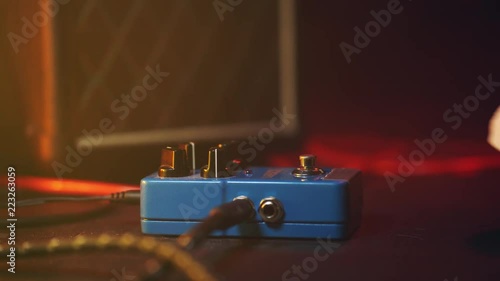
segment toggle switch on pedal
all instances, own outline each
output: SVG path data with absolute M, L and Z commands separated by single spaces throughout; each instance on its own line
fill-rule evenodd
M 208 164 L 202 168 L 200 172 L 200 176 L 204 178 L 221 178 L 233 176 L 237 172 L 241 170 L 245 166 L 245 162 L 238 157 L 236 143 L 234 142 L 230 142 L 225 144 L 220 144 L 216 147 L 212 147 L 209 151 L 208 156 Z

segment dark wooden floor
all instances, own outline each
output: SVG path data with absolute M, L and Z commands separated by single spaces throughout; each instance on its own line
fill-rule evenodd
M 349 241 L 339 241 L 343 245 L 335 250 L 326 260 L 313 262 L 315 249 L 320 243 L 314 240 L 264 240 L 212 239 L 195 254 L 204 262 L 223 280 L 411 280 L 468 280 L 500 280 L 500 191 L 498 181 L 500 173 L 496 171 L 488 171 L 472 177 L 460 178 L 450 176 L 428 177 L 410 177 L 393 192 L 387 186 L 384 178 L 366 175 L 364 195 L 365 200 L 362 226 Z M 15 280 L 138 280 L 145 271 L 144 266 L 147 256 L 117 252 L 94 252 L 36 258 L 17 259 Z M 67 215 L 73 212 L 97 212 L 87 218 L 69 218 L 69 222 L 57 224 L 45 222 L 46 226 L 24 226 L 32 222 L 26 216 L 18 215 L 17 244 L 27 241 L 47 241 L 53 237 L 72 238 L 78 235 L 98 235 L 105 232 L 115 235 L 127 232 L 140 235 L 139 206 L 121 205 L 109 208 L 101 203 L 61 203 L 43 207 L 46 212 L 57 212 Z M 0 280 L 14 280 L 12 274 L 6 274 L 6 262 L 2 262 Z M 294 273 L 294 266 L 303 266 L 304 261 L 311 272 Z M 173 239 L 161 237 L 157 239 Z

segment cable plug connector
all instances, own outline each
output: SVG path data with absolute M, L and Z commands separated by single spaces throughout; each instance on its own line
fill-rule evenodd
M 135 204 L 139 204 L 140 202 L 140 190 L 128 190 L 126 191 L 113 193 L 109 195 L 109 199 L 111 202 L 118 203 Z
M 178 244 L 186 249 L 190 250 L 196 247 L 212 232 L 216 230 L 223 230 L 246 221 L 253 219 L 255 216 L 255 209 L 252 201 L 245 196 L 240 196 L 235 198 L 231 202 L 225 203 L 211 210 L 208 217 L 185 234 L 181 235 L 177 240 Z

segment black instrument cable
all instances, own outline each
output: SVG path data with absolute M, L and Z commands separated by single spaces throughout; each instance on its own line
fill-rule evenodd
M 165 241 L 161 242 L 151 237 L 140 237 L 129 234 L 125 234 L 117 238 L 104 233 L 96 238 L 91 238 L 79 236 L 72 240 L 65 241 L 54 238 L 47 244 L 33 244 L 26 242 L 17 249 L 16 255 L 25 257 L 55 254 L 62 254 L 77 251 L 91 251 L 120 249 L 126 251 L 137 251 L 153 255 L 161 262 L 161 266 L 153 272 L 146 276 L 143 280 L 156 280 L 165 273 L 169 272 L 172 267 L 176 267 L 190 279 L 195 281 L 202 280 L 212 281 L 217 280 L 208 270 L 205 266 L 195 260 L 189 252 L 198 247 L 214 230 L 224 230 L 230 227 L 252 219 L 256 216 L 253 204 L 248 198 L 242 196 L 221 205 L 211 210 L 208 216 L 201 222 L 177 239 L 177 244 Z M 50 197 L 22 200 L 15 203 L 19 207 L 43 204 L 50 202 L 73 201 L 90 201 L 109 200 L 113 202 L 140 204 L 140 190 L 130 190 L 104 196 L 82 197 Z M 8 255 L 8 250 L 0 247 L 0 255 Z
M 80 197 L 47 197 L 37 198 L 22 200 L 16 202 L 16 207 L 20 207 L 36 205 L 44 204 L 52 202 L 57 202 L 80 201 L 97 201 L 108 200 L 112 202 L 122 203 L 139 204 L 140 202 L 140 190 L 128 190 L 128 191 L 112 193 L 112 194 L 100 196 Z
M 211 233 L 216 230 L 225 230 L 228 228 L 246 221 L 252 220 L 255 216 L 254 205 L 249 198 L 241 196 L 236 198 L 231 202 L 225 203 L 211 210 L 208 216 L 203 221 L 192 228 L 184 234 L 178 237 L 177 244 L 187 251 L 191 251 L 200 246 Z M 170 271 L 172 264 L 170 263 L 164 263 L 154 272 L 153 272 L 144 278 L 143 281 L 150 281 L 157 280 Z

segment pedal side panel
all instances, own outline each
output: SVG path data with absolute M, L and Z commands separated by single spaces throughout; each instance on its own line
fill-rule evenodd
M 155 219 L 166 220 L 164 219 L 177 220 L 198 220 L 202 219 L 208 215 L 211 209 L 216 207 L 225 202 L 224 189 L 226 182 L 219 180 L 197 180 L 161 179 L 155 176 L 151 176 L 141 180 L 141 218 Z
M 256 212 L 262 199 L 268 197 L 274 197 L 281 201 L 285 210 L 285 217 L 281 224 L 268 224 L 263 222 L 258 214 L 254 222 L 239 225 L 224 231 L 215 232 L 213 236 L 250 237 L 306 238 L 330 237 L 340 239 L 346 238 L 359 227 L 361 219 L 362 197 L 361 173 L 357 170 L 340 168 L 326 170 L 326 174 L 305 180 L 294 178 L 291 174 L 292 169 L 285 168 L 255 167 L 251 176 L 241 173 L 233 177 L 216 179 L 200 177 L 198 172 L 193 176 L 174 178 L 159 178 L 155 173 L 141 180 L 141 224 L 143 233 L 161 235 L 180 235 L 198 223 L 208 215 L 210 210 L 241 195 L 246 196 L 253 201 Z
M 326 182 L 313 182 L 309 184 L 305 183 L 298 184 L 295 182 L 281 182 L 279 185 L 265 182 L 238 182 L 230 181 L 226 188 L 226 197 L 230 200 L 238 196 L 243 195 L 252 200 L 257 208 L 262 199 L 268 197 L 276 197 L 283 205 L 285 210 L 284 223 L 343 223 L 347 221 L 348 217 L 348 204 L 347 200 L 348 196 L 347 191 L 348 185 L 346 181 Z M 262 221 L 260 217 L 256 216 L 258 221 Z
M 225 231 L 215 231 L 210 236 L 217 237 L 223 236 L 226 237 L 241 237 L 256 238 L 260 237 L 287 238 L 306 238 L 310 239 L 317 238 L 322 238 L 343 239 L 347 238 L 348 230 L 346 224 L 311 224 L 289 223 L 283 224 L 278 228 L 271 228 L 261 221 L 260 223 L 244 224 L 232 227 Z M 195 226 L 198 222 L 163 221 L 141 220 L 141 226 L 144 233 L 156 235 L 180 235 Z

